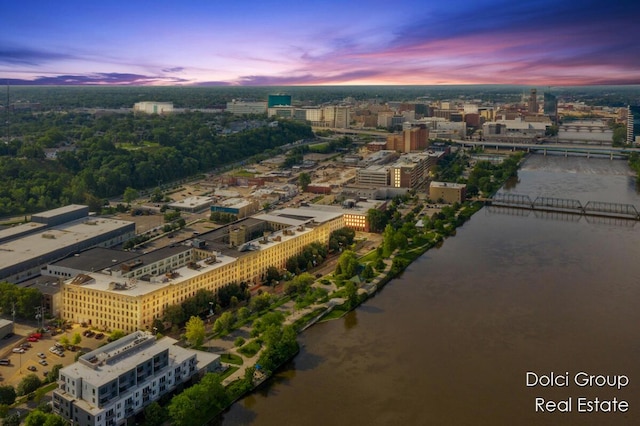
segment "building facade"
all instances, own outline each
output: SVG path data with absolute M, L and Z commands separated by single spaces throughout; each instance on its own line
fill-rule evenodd
M 169 102 L 155 102 L 146 101 L 142 102 L 135 103 L 133 108 L 134 112 L 144 113 L 149 114 L 163 114 L 172 113 L 174 108 L 173 103 Z
M 429 189 L 429 199 L 436 201 L 441 200 L 447 204 L 461 203 L 466 199 L 466 184 L 461 184 L 445 182 L 439 182 L 431 181 Z
M 79 357 L 77 362 L 60 370 L 57 389 L 53 393 L 52 410 L 74 425 L 87 426 L 114 426 L 127 424 L 127 420 L 139 413 L 147 406 L 192 379 L 206 372 L 215 370 L 220 364 L 219 355 L 186 349 L 175 345 L 177 341 L 168 337 L 158 340 L 150 333 L 138 331 Z
M 234 99 L 226 104 L 226 111 L 231 113 L 235 115 L 256 114 L 265 114 L 267 111 L 267 102 L 253 101 L 243 101 Z
M 310 209 L 285 209 L 254 217 L 198 236 L 198 243 L 189 248 L 181 247 L 174 262 L 160 257 L 152 264 L 136 262 L 128 270 L 111 268 L 99 272 L 78 275 L 62 284 L 62 318 L 78 323 L 84 322 L 92 326 L 106 330 L 119 329 L 128 332 L 151 329 L 154 320 L 162 318 L 167 307 L 181 303 L 194 296 L 198 290 L 204 289 L 216 292 L 227 284 L 244 282 L 253 285 L 263 281 L 269 266 L 284 267 L 289 258 L 302 252 L 303 248 L 313 242 L 328 244 L 330 233 L 345 226 L 343 212 L 327 212 Z M 149 268 L 143 275 L 143 268 Z

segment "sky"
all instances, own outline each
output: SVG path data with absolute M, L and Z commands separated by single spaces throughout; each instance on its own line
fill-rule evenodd
M 512 84 L 558 86 L 612 84 L 640 84 L 640 0 L 399 0 L 324 0 L 320 2 L 299 0 L 130 0 L 126 1 L 24 0 L 0 2 L 0 79 L 12 84 L 65 85 L 182 85 L 189 86 L 384 85 L 489 84 Z

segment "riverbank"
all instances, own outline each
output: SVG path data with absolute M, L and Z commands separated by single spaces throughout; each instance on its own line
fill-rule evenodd
M 265 338 L 265 329 L 272 326 L 280 329 L 278 333 L 285 334 L 288 329 L 300 333 L 319 322 L 340 318 L 374 295 L 394 278 L 398 276 L 414 261 L 430 249 L 441 245 L 446 238 L 455 236 L 457 228 L 464 225 L 482 206 L 482 202 L 472 201 L 441 206 L 440 210 L 427 216 L 425 210 L 435 203 L 425 197 L 414 194 L 393 200 L 381 240 L 366 251 L 358 253 L 355 267 L 345 267 L 341 257 L 351 250 L 345 250 L 338 259 L 332 259 L 332 273 L 312 275 L 312 284 L 303 291 L 286 285 L 279 289 L 265 288 L 266 293 L 258 294 L 252 298 L 264 298 L 268 307 L 249 317 L 239 316 L 241 307 L 231 320 L 238 325 L 227 331 L 211 336 L 211 330 L 215 328 L 215 324 L 209 326 L 210 338 L 203 349 L 213 352 L 229 354 L 242 362 L 230 363 L 223 362 L 222 385 L 231 390 L 228 408 L 234 401 L 251 392 L 264 383 L 279 369 L 298 354 L 298 345 L 284 356 L 281 352 L 277 363 L 270 363 L 269 368 L 264 368 L 266 354 L 274 355 L 267 342 L 274 337 Z M 491 177 L 491 189 L 513 175 L 514 161 L 508 161 L 508 171 L 483 164 L 481 170 L 485 178 L 488 169 L 491 173 L 498 171 L 501 179 Z

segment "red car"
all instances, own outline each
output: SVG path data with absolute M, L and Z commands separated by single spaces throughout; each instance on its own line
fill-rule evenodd
M 35 339 L 40 339 L 42 338 L 42 334 L 40 333 L 33 333 L 28 337 L 37 338 Z
M 26 341 L 33 342 L 38 342 L 39 339 L 35 337 L 30 337 L 26 339 L 28 340 Z

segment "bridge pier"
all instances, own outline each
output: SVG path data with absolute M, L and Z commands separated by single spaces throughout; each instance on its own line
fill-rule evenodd
M 568 150 L 565 150 L 565 156 L 564 154 L 565 158 L 568 157 Z
M 547 151 L 545 148 L 543 151 L 543 156 L 546 156 L 547 155 Z

